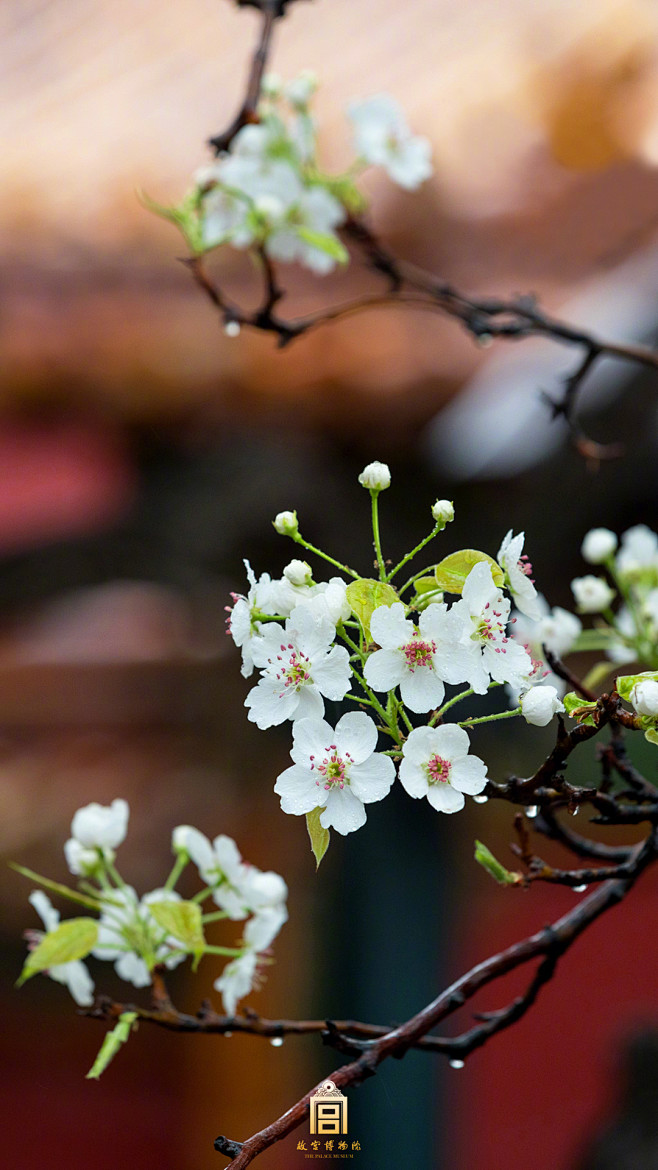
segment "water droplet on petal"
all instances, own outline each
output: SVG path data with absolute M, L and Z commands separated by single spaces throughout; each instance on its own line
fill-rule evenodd
M 526 807 L 525 813 L 528 818 L 533 819 L 538 815 L 538 805 L 531 805 Z
M 280 1036 L 275 1036 L 270 1041 L 271 1046 L 277 1048 L 282 1046 L 284 1042 L 284 1038 Z
M 581 893 L 586 891 L 588 887 L 587 884 L 581 884 L 573 887 L 574 892 Z
M 454 1059 L 449 1062 L 451 1068 L 458 1069 L 462 1069 L 465 1065 L 464 1060 Z
M 230 320 L 225 323 L 224 332 L 227 337 L 231 338 L 235 338 L 240 335 L 241 329 L 240 323 L 235 320 Z
M 480 794 L 482 795 L 477 795 L 473 796 L 473 801 L 479 804 L 483 804 L 488 802 L 488 796 Z

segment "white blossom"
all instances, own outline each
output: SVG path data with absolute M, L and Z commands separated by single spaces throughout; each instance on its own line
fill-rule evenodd
M 606 646 L 606 656 L 617 665 L 622 665 L 636 660 L 637 656 L 636 650 L 624 640 L 624 637 L 634 640 L 637 636 L 636 626 L 632 613 L 626 606 L 622 606 L 615 615 L 614 629 L 622 636 L 612 641 Z
M 334 230 L 345 221 L 345 210 L 336 198 L 322 186 L 317 185 L 300 189 L 265 241 L 265 250 L 272 259 L 287 263 L 297 261 L 319 275 L 327 274 L 336 266 L 337 256 L 333 250 L 327 250 L 314 241 L 313 235 L 326 237 L 336 245 L 336 249 L 342 252 L 342 247 Z
M 613 555 L 617 547 L 617 535 L 610 530 L 602 527 L 590 530 L 584 537 L 581 548 L 581 553 L 584 560 L 591 564 L 600 564 L 605 562 L 609 557 Z
M 299 531 L 299 527 L 296 510 L 288 510 L 277 513 L 273 522 L 274 529 L 281 535 L 293 536 Z
M 520 703 L 522 714 L 527 723 L 536 726 L 546 726 L 557 712 L 564 712 L 564 706 L 555 687 L 543 684 L 539 684 L 530 688 L 521 696 Z
M 381 94 L 351 104 L 348 108 L 348 115 L 355 128 L 355 148 L 358 156 L 367 162 L 384 167 L 391 179 L 406 189 L 414 189 L 432 174 L 431 145 L 427 138 L 412 135 L 400 106 L 390 95 Z
M 490 566 L 485 562 L 478 562 L 470 571 L 463 586 L 462 597 L 450 610 L 452 620 L 461 622 L 461 634 L 458 647 L 451 651 L 451 664 L 459 673 L 462 681 L 467 681 L 477 694 L 486 694 L 491 679 L 521 687 L 533 670 L 533 663 L 525 648 L 507 633 L 507 624 L 509 620 L 510 604 L 493 581 Z
M 310 716 L 322 716 L 324 712 L 323 696 L 332 700 L 341 700 L 349 690 L 351 675 L 348 652 L 344 647 L 332 645 L 336 628 L 327 616 L 316 614 L 302 604 L 294 609 L 284 629 L 277 623 L 268 624 L 253 649 L 254 662 L 263 670 L 259 684 L 249 692 L 245 704 L 249 711 L 248 718 L 262 729 L 277 725 L 288 719 L 294 720 Z
M 633 577 L 651 570 L 654 574 L 658 572 L 658 536 L 644 524 L 640 524 L 629 529 L 622 535 L 621 546 L 616 558 L 616 568 L 621 575 L 627 577 Z
M 630 700 L 633 707 L 638 715 L 654 718 L 658 715 L 658 681 L 655 679 L 642 679 L 633 688 L 630 695 Z
M 457 632 L 444 603 L 431 604 L 420 614 L 418 628 L 406 618 L 403 603 L 397 602 L 390 606 L 379 606 L 372 614 L 370 627 L 373 639 L 381 648 L 371 654 L 365 663 L 364 676 L 369 686 L 378 691 L 389 691 L 399 686 L 403 703 L 412 711 L 419 713 L 427 712 L 440 705 L 445 693 L 444 682 L 463 682 L 459 669 L 454 668 L 451 655 Z
M 479 758 L 469 754 L 470 741 L 466 731 L 454 724 L 445 724 L 438 727 L 422 727 L 412 730 L 403 747 L 403 758 L 399 767 L 399 778 L 406 791 L 414 798 L 427 797 L 428 801 L 438 812 L 453 813 L 463 808 L 465 803 L 464 794 L 475 795 L 482 792 L 487 782 L 486 764 Z
M 93 1002 L 94 983 L 83 961 L 73 960 L 65 963 L 55 965 L 42 972 L 56 981 L 66 986 L 77 1004 L 81 1006 L 90 1006 Z M 34 930 L 27 931 L 26 936 L 30 945 L 30 949 L 34 949 L 49 934 L 55 931 L 60 924 L 60 913 L 53 907 L 47 895 L 39 889 L 30 894 L 29 901 L 41 918 L 45 927 L 45 932 Z
M 179 901 L 181 896 L 172 890 L 157 889 L 147 894 L 139 900 L 133 887 L 125 886 L 103 897 L 96 944 L 91 953 L 97 958 L 113 961 L 118 976 L 137 987 L 147 987 L 151 982 L 151 971 L 155 965 L 164 963 L 170 970 L 186 959 L 180 941 L 167 934 L 150 913 L 149 906 L 155 902 Z
M 288 102 L 295 107 L 305 107 L 318 88 L 319 81 L 318 76 L 312 69 L 305 69 L 294 79 L 285 86 L 284 90 L 284 94 Z
M 537 593 L 533 582 L 531 578 L 532 568 L 527 556 L 522 554 L 524 539 L 524 532 L 514 537 L 510 529 L 502 541 L 497 557 L 498 562 L 505 572 L 508 588 L 518 609 L 531 619 L 536 620 L 540 617 L 540 609 L 537 602 Z
M 358 477 L 358 481 L 362 486 L 371 491 L 381 491 L 386 489 L 390 486 L 391 480 L 391 474 L 388 465 L 378 461 L 374 461 L 366 466 Z
M 572 580 L 571 587 L 578 608 L 581 613 L 598 613 L 608 608 L 614 599 L 615 592 L 604 579 L 593 575 L 586 576 Z
M 252 949 L 247 949 L 243 954 L 228 964 L 219 978 L 215 981 L 214 986 L 222 995 L 225 1012 L 229 1016 L 234 1017 L 238 1001 L 246 996 L 254 987 L 256 982 L 258 963 L 258 954 Z
M 294 559 L 283 569 L 283 575 L 293 586 L 308 585 L 312 584 L 312 571 L 310 565 L 306 562 L 298 559 Z
M 125 840 L 129 815 L 129 807 L 125 799 L 117 798 L 107 807 L 94 802 L 76 811 L 71 824 L 71 838 L 65 843 L 64 850 L 67 863 L 71 872 L 77 875 L 91 875 L 102 860 L 112 861 L 114 857 L 114 849 Z
M 445 499 L 441 500 L 437 499 L 432 508 L 432 516 L 436 523 L 441 525 L 442 529 L 450 522 L 454 520 L 454 507 L 453 502 Z
M 359 828 L 367 821 L 364 804 L 383 799 L 388 794 L 395 777 L 395 769 L 390 757 L 375 753 L 377 742 L 377 728 L 370 717 L 360 712 L 350 712 L 342 717 L 334 729 L 322 719 L 302 719 L 293 724 L 292 766 L 278 776 L 274 790 L 281 798 L 281 806 L 284 812 L 300 816 L 318 807 L 323 808 L 319 823 L 325 828 L 335 828 L 342 836 Z
M 242 657 L 241 674 L 247 678 L 253 673 L 254 663 L 252 650 L 254 642 L 260 635 L 262 624 L 255 618 L 254 613 L 263 613 L 273 615 L 277 613 L 274 584 L 268 574 L 263 574 L 257 581 L 249 561 L 244 561 L 250 588 L 246 596 L 234 593 L 231 595 L 234 603 L 232 607 L 227 607 L 227 628 L 236 646 L 241 649 Z

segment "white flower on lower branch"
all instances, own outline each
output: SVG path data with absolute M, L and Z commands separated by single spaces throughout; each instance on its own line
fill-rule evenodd
M 84 963 L 80 960 L 74 960 L 53 966 L 43 972 L 57 982 L 67 986 L 76 1003 L 81 1006 L 90 1006 L 93 1002 L 94 983 Z M 45 932 L 38 930 L 29 930 L 24 933 L 31 950 L 40 944 L 47 935 L 55 931 L 60 924 L 60 914 L 52 905 L 47 895 L 39 889 L 30 894 L 29 901 L 40 916 L 46 929 Z
M 301 719 L 293 725 L 293 747 L 290 754 L 295 764 L 277 777 L 274 791 L 281 797 L 281 806 L 284 812 L 301 815 L 320 807 L 324 809 L 319 821 L 324 828 L 335 828 L 342 836 L 359 828 L 366 822 L 365 804 L 383 799 L 388 793 L 395 778 L 395 768 L 390 757 L 375 753 L 377 742 L 377 729 L 372 719 L 363 713 L 351 712 L 341 718 L 334 731 L 323 719 Z
M 482 792 L 487 782 L 486 764 L 479 758 L 469 754 L 470 741 L 466 731 L 453 723 L 434 728 L 429 726 L 413 729 L 403 747 L 403 757 L 399 769 L 400 781 L 407 792 L 414 798 L 427 797 L 428 801 L 438 812 L 453 813 L 462 809 L 465 803 L 464 794 L 475 795 Z
M 155 965 L 162 963 L 170 969 L 175 967 L 187 957 L 181 950 L 180 941 L 168 935 L 150 914 L 149 905 L 154 902 L 171 902 L 180 900 L 180 895 L 172 890 L 159 889 L 152 891 L 139 900 L 133 887 L 126 886 L 103 898 L 103 907 L 99 922 L 97 943 L 92 952 L 94 957 L 114 962 L 116 973 L 123 979 L 137 987 L 147 987 L 151 982 L 151 972 Z

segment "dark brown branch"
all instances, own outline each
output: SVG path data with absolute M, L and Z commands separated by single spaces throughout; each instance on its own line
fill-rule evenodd
M 358 1059 L 335 1070 L 329 1077 L 339 1089 L 356 1086 L 375 1073 L 379 1064 L 390 1056 L 400 1057 L 442 1020 L 457 1010 L 480 989 L 510 971 L 538 957 L 543 960 L 524 994 L 507 1007 L 488 1015 L 475 1027 L 450 1041 L 450 1051 L 464 1057 L 522 1016 L 533 1003 L 540 988 L 552 975 L 559 958 L 594 920 L 624 898 L 641 872 L 656 856 L 656 842 L 654 833 L 634 850 L 627 876 L 606 881 L 551 927 L 542 930 L 473 968 L 405 1024 L 376 1040 L 355 1042 L 354 1046 L 362 1049 Z M 223 1136 L 216 1140 L 215 1149 L 232 1159 L 235 1170 L 242 1170 L 262 1152 L 297 1128 L 308 1116 L 310 1098 L 316 1090 L 316 1086 L 274 1122 L 242 1143 L 235 1142 Z

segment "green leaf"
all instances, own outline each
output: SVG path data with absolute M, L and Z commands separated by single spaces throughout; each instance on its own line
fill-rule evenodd
M 592 714 L 597 708 L 597 702 L 588 702 L 574 692 L 570 692 L 564 696 L 563 701 L 567 714 L 579 722 L 591 726 L 597 726 L 596 721 Z
M 658 745 L 658 731 L 654 726 L 646 729 L 644 734 L 647 741 L 654 745 Z
M 12 862 L 7 862 L 10 868 L 54 893 L 66 898 L 71 901 L 91 909 L 101 911 L 101 901 L 77 892 L 64 885 L 43 877 L 30 869 Z
M 519 884 L 522 880 L 522 875 L 517 872 L 512 872 L 508 870 L 496 859 L 487 846 L 477 840 L 475 842 L 475 860 L 500 884 Z
M 86 1079 L 99 1079 L 102 1073 L 107 1067 L 122 1045 L 128 1040 L 134 1024 L 138 1017 L 138 1012 L 125 1012 L 120 1015 L 115 1028 L 106 1035 L 100 1050 L 90 1070 L 86 1075 Z
M 347 586 L 346 593 L 347 599 L 354 613 L 361 623 L 366 639 L 371 641 L 370 620 L 375 609 L 383 605 L 390 606 L 400 600 L 394 588 L 389 584 L 372 579 L 358 579 Z
M 306 823 L 311 845 L 316 861 L 316 872 L 329 846 L 330 838 L 330 832 L 320 824 L 320 816 L 324 809 L 317 807 L 306 815 Z
M 436 578 L 435 576 L 419 577 L 414 583 L 415 592 L 420 595 L 429 592 L 438 592 Z
M 316 231 L 303 225 L 296 228 L 298 236 L 308 244 L 334 259 L 339 264 L 346 265 L 349 261 L 349 253 L 339 239 L 332 235 Z
M 644 681 L 658 681 L 658 672 L 654 671 L 647 671 L 626 676 L 619 676 L 616 681 L 616 688 L 621 697 L 626 701 L 630 702 L 631 693 L 635 686 Z
M 355 216 L 363 214 L 367 209 L 369 203 L 349 177 L 322 176 L 322 185 L 343 204 L 351 215 Z
M 466 580 L 473 567 L 478 563 L 485 562 L 490 566 L 493 580 L 497 586 L 502 587 L 505 577 L 504 572 L 494 559 L 487 554 L 475 549 L 462 549 L 446 557 L 436 566 L 435 575 L 439 588 L 451 593 L 461 594 Z
M 172 223 L 179 229 L 190 249 L 196 256 L 208 250 L 203 244 L 200 214 L 202 195 L 198 189 L 194 189 L 184 197 L 180 205 L 167 206 L 160 204 L 141 191 L 137 191 L 137 197 L 146 210 L 167 221 Z
M 197 903 L 189 901 L 161 901 L 148 903 L 149 912 L 155 920 L 166 932 L 182 942 L 183 946 L 193 954 L 202 954 L 206 943 L 203 932 L 201 906 Z
M 15 986 L 20 987 L 35 974 L 66 963 L 84 958 L 96 945 L 98 934 L 98 924 L 96 920 L 88 918 L 75 918 L 61 923 L 54 931 L 48 932 L 41 942 L 28 956 Z

